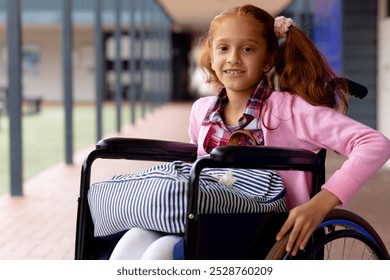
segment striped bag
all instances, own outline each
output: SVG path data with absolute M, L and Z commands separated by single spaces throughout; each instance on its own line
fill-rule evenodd
M 139 227 L 151 230 L 174 234 L 184 233 L 187 204 L 187 198 L 188 184 L 191 164 L 180 161 L 161 164 L 136 174 L 128 174 L 116 176 L 110 180 L 92 184 L 88 194 L 88 200 L 94 225 L 94 234 L 98 237 L 108 236 L 135 227 Z M 199 208 L 199 213 L 250 213 L 279 212 L 286 211 L 285 190 L 281 179 L 275 171 L 267 170 L 212 168 L 205 168 L 200 175 Z

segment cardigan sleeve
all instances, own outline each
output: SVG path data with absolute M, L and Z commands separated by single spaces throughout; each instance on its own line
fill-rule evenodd
M 317 106 L 312 106 L 299 98 L 295 98 L 294 108 L 298 108 L 292 112 L 293 125 L 292 127 L 299 139 L 322 148 L 330 149 L 348 158 L 343 164 L 325 183 L 323 187 L 338 197 L 343 204 L 347 203 L 359 190 L 365 182 L 379 170 L 390 158 L 390 141 L 383 134 L 332 109 L 327 107 Z

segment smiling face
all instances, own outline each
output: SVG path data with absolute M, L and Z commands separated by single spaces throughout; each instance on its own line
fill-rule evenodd
M 257 22 L 251 18 L 240 16 L 229 16 L 220 21 L 214 33 L 211 48 L 212 48 L 211 67 L 215 72 L 219 80 L 226 88 L 228 94 L 232 94 L 236 93 L 250 95 L 255 87 L 263 77 L 264 73 L 264 69 L 268 71 L 270 67 L 267 60 L 267 47 L 266 42 L 262 34 L 261 28 Z

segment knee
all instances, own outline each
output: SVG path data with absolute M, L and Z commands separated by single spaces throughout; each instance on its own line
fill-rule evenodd
M 131 229 L 119 240 L 114 249 L 111 256 L 111 259 L 140 259 L 145 250 L 152 244 L 162 236 L 162 234 L 157 232 L 138 228 Z
M 148 260 L 166 260 L 173 259 L 173 249 L 177 242 L 179 242 L 182 238 L 181 236 L 173 235 L 167 235 L 158 239 L 150 245 L 144 253 L 142 257 L 142 259 Z

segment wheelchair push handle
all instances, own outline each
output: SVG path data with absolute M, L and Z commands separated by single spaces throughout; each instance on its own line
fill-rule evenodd
M 333 79 L 329 81 L 326 87 L 332 87 L 334 90 L 337 86 L 337 83 L 342 82 L 346 82 L 349 90 L 349 94 L 357 98 L 362 99 L 368 94 L 368 88 L 358 83 L 348 79 L 342 78 L 333 78 Z

